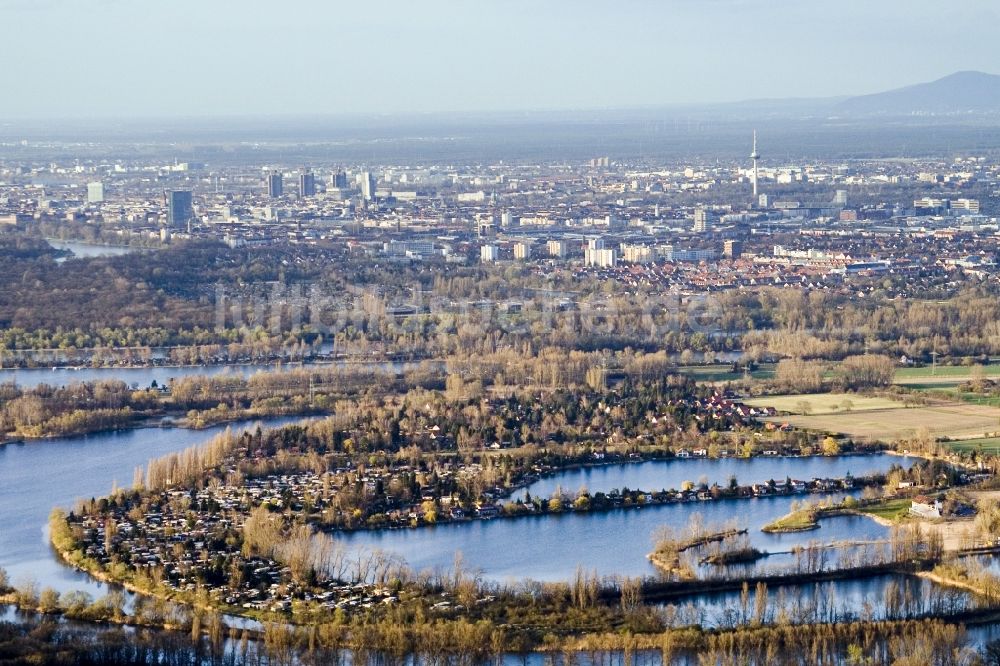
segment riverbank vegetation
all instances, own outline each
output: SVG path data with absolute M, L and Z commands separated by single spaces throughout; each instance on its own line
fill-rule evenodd
M 379 368 L 329 366 L 306 370 L 296 369 L 270 373 L 259 373 L 248 378 L 238 375 L 192 376 L 182 378 L 162 387 L 133 388 L 118 379 L 73 383 L 59 388 L 43 384 L 33 388 L 21 388 L 11 384 L 0 384 L 0 431 L 15 437 L 37 438 L 66 436 L 129 427 L 170 416 L 180 425 L 198 428 L 232 420 L 279 415 L 307 415 L 331 410 L 338 399 L 364 391 L 373 395 L 395 391 L 404 391 L 413 386 L 435 387 L 443 383 L 443 378 L 433 373 L 412 372 L 408 379 Z
M 724 526 L 708 525 L 703 524 L 700 513 L 692 515 L 686 527 L 682 530 L 676 530 L 668 525 L 661 526 L 654 537 L 654 549 L 649 555 L 650 561 L 669 577 L 690 581 L 698 576 L 692 561 L 682 562 L 682 555 L 689 551 L 697 552 L 700 564 L 710 563 L 718 566 L 742 562 L 753 561 L 764 555 L 750 546 L 746 539 L 747 530 L 737 527 L 736 520 Z
M 483 666 L 502 663 L 507 659 L 526 659 L 520 644 L 510 642 L 504 633 L 487 633 L 485 626 L 441 624 L 415 630 L 389 625 L 355 644 L 345 641 L 344 627 L 333 625 L 302 628 L 267 626 L 256 641 L 248 633 L 233 630 L 195 634 L 144 629 L 107 629 L 102 631 L 30 616 L 17 621 L 0 623 L 0 658 L 11 664 L 42 663 L 64 666 L 207 663 L 240 666 L 297 663 L 305 666 L 345 663 L 398 663 L 404 660 L 419 664 L 447 663 L 459 666 Z M 582 663 L 630 663 L 639 666 L 667 666 L 695 663 L 756 666 L 856 666 L 860 664 L 893 664 L 897 666 L 989 666 L 999 651 L 993 642 L 980 651 L 972 645 L 964 627 L 929 619 L 914 621 L 862 621 L 801 626 L 762 627 L 754 625 L 726 631 L 672 630 L 650 634 L 604 633 L 560 640 L 554 636 L 544 646 L 544 661 L 555 666 L 572 666 Z
M 416 439 L 465 448 L 495 445 L 503 448 L 547 441 L 596 440 L 653 444 L 704 449 L 706 456 L 745 455 L 770 442 L 777 450 L 811 451 L 809 439 L 790 432 L 772 433 L 766 441 L 749 437 L 756 411 L 743 405 L 735 394 L 695 384 L 690 378 L 672 373 L 669 361 L 664 354 L 580 352 L 524 349 L 522 353 L 500 352 L 475 358 L 453 357 L 444 362 L 418 364 L 400 372 L 377 366 L 317 366 L 243 376 L 237 375 L 189 376 L 170 382 L 167 386 L 129 387 L 124 381 L 110 380 L 28 388 L 0 383 L 0 429 L 27 437 L 75 434 L 104 425 L 118 427 L 165 415 L 180 417 L 195 427 L 246 417 L 330 412 L 336 410 L 352 413 L 359 405 L 378 410 L 379 418 L 366 420 L 365 427 L 387 426 L 378 437 L 398 442 L 400 422 L 412 414 L 418 423 L 443 420 L 431 415 L 432 409 L 419 409 L 420 401 L 448 412 L 437 431 L 423 431 Z M 499 417 L 481 412 L 497 408 Z

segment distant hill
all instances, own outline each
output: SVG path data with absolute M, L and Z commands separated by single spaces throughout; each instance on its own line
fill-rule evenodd
M 964 71 L 955 73 L 935 81 L 913 85 L 880 93 L 851 97 L 836 104 L 833 110 L 854 115 L 895 115 L 975 113 L 1000 113 L 1000 76 L 974 71 Z

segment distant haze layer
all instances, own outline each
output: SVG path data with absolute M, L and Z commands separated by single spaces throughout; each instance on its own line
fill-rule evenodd
M 0 116 L 7 119 L 210 117 L 272 115 L 406 113 L 615 108 L 719 102 L 763 98 L 814 98 L 865 94 L 934 79 L 962 69 L 990 71 L 1000 59 L 1000 46 L 993 36 L 1000 14 L 995 0 L 968 0 L 952 3 L 911 0 L 793 2 L 786 0 L 632 0 L 620 3 L 585 0 L 546 2 L 519 0 L 469 2 L 453 0 L 347 2 L 235 0 L 170 0 L 0 0 L 6 53 L 14 54 L 5 67 L 6 98 Z

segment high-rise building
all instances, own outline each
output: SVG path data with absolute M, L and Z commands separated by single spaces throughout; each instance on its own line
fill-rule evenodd
M 600 238 L 588 239 L 588 244 L 584 252 L 584 257 L 585 265 L 589 266 L 608 267 L 614 267 L 617 263 L 617 256 L 615 250 L 610 248 L 606 249 L 604 239 Z
M 514 258 L 518 260 L 527 260 L 531 258 L 532 251 L 532 247 L 531 243 L 524 241 L 519 241 L 514 243 L 513 250 Z
M 595 249 L 587 248 L 585 251 L 585 264 L 588 266 L 593 266 L 605 268 L 616 266 L 618 259 L 615 250 L 608 248 Z
M 711 219 L 709 211 L 704 208 L 699 208 L 695 210 L 694 217 L 694 224 L 693 231 L 696 233 L 707 233 L 711 228 Z
M 626 263 L 641 264 L 646 264 L 651 263 L 654 259 L 654 253 L 653 248 L 643 245 L 624 244 L 621 246 L 622 252 L 622 258 Z
M 87 199 L 88 203 L 100 203 L 104 201 L 104 186 L 102 182 L 98 181 L 99 182 L 92 182 L 87 184 Z
M 482 245 L 480 251 L 481 262 L 488 263 L 496 262 L 499 257 L 499 250 L 497 246 L 493 245 Z
M 757 148 L 757 141 L 756 130 L 753 131 L 753 144 L 752 151 L 750 156 L 752 160 L 752 178 L 753 196 L 755 200 L 758 196 L 758 161 L 760 157 Z
M 369 201 L 373 200 L 375 196 L 376 186 L 376 181 L 374 175 L 370 172 L 365 171 L 358 175 L 358 184 L 360 188 L 362 197 L 364 200 Z
M 735 259 L 739 258 L 742 254 L 743 245 L 742 241 L 734 239 L 727 239 L 724 243 L 723 255 L 728 258 Z
M 549 256 L 560 258 L 565 258 L 568 253 L 568 244 L 563 240 L 549 240 L 546 245 Z
M 310 172 L 304 172 L 299 175 L 299 193 L 300 197 L 306 197 L 315 196 L 316 193 L 315 180 L 314 174 Z
M 347 174 L 342 171 L 336 171 L 331 177 L 331 184 L 336 188 L 340 189 L 344 189 L 348 187 L 348 181 Z
M 280 198 L 283 194 L 283 175 L 279 172 L 269 172 L 266 176 L 267 193 L 270 198 Z
M 168 193 L 168 205 L 167 220 L 168 226 L 181 226 L 188 222 L 193 216 L 192 193 L 190 190 L 173 190 Z
M 837 206 L 846 206 L 848 202 L 847 194 L 847 190 L 839 189 L 835 191 L 833 203 Z

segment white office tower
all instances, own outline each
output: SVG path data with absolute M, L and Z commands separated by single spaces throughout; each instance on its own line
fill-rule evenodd
M 374 175 L 370 172 L 365 171 L 359 174 L 357 178 L 362 197 L 366 201 L 370 201 L 374 199 L 376 188 L 376 181 Z
M 842 207 L 847 205 L 848 201 L 847 194 L 847 190 L 839 189 L 835 191 L 834 204 Z
M 531 258 L 532 252 L 532 247 L 531 243 L 523 241 L 514 242 L 513 251 L 515 260 L 527 260 Z
M 104 201 L 104 187 L 103 183 L 98 181 L 99 182 L 92 182 L 87 184 L 87 199 L 88 203 L 100 203 Z

